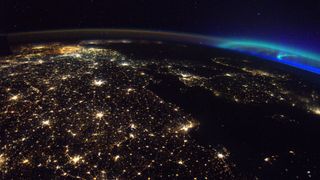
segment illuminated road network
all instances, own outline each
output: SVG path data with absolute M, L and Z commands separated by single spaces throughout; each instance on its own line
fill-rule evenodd
M 228 153 L 200 146 L 189 137 L 188 132 L 197 126 L 197 122 L 189 115 L 185 113 L 176 106 L 164 101 L 155 94 L 145 88 L 150 78 L 132 64 L 126 61 L 125 57 L 115 51 L 74 46 L 63 46 L 54 44 L 49 46 L 39 46 L 23 48 L 22 53 L 16 56 L 8 57 L 1 61 L 1 115 L 1 148 L 0 165 L 3 177 L 20 177 L 24 178 L 29 176 L 40 177 L 63 176 L 75 178 L 94 179 L 129 177 L 142 177 L 147 178 L 155 174 L 159 177 L 167 178 L 174 177 L 232 177 L 232 166 L 226 158 Z
M 186 61 L 174 61 L 155 59 L 148 61 L 133 60 L 118 52 L 110 49 L 69 44 L 52 43 L 40 45 L 29 45 L 18 47 L 15 55 L 3 57 L 0 62 L 0 127 L 1 131 L 0 148 L 0 170 L 2 178 L 22 178 L 31 177 L 43 178 L 64 177 L 82 179 L 142 178 L 147 179 L 157 177 L 166 179 L 187 177 L 197 179 L 231 179 L 239 176 L 236 163 L 229 158 L 234 153 L 227 147 L 201 145 L 189 134 L 199 128 L 200 122 L 181 107 L 164 99 L 148 88 L 150 82 L 157 84 L 158 80 L 153 74 L 169 75 L 174 77 L 187 87 L 200 87 L 211 93 L 213 97 L 217 97 L 236 104 L 273 104 L 280 103 L 297 108 L 315 117 L 320 115 L 319 92 L 310 89 L 301 81 L 295 81 L 291 87 L 286 85 L 292 78 L 289 74 L 253 68 L 246 60 L 241 61 L 249 66 L 239 65 L 227 58 L 213 57 L 209 65 L 193 64 Z M 256 168 L 263 168 L 263 164 L 274 164 L 282 154 L 258 154 L 259 164 Z M 287 120 L 295 124 L 300 123 L 288 114 L 274 114 L 272 118 Z M 315 167 L 307 166 L 305 177 L 312 177 Z M 300 154 L 293 148 L 283 150 L 289 155 Z M 150 73 L 150 66 L 154 67 Z

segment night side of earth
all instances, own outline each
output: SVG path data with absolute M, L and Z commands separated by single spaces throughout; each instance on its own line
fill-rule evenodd
M 318 77 L 317 56 L 305 53 L 292 54 L 291 49 L 281 49 L 281 53 L 268 53 L 283 61 L 295 60 L 283 64 L 243 53 L 252 50 L 252 43 L 239 50 L 239 44 L 224 44 L 217 47 L 175 41 L 140 39 L 124 39 L 84 40 L 65 42 L 55 42 L 18 44 L 11 48 L 14 54 L 0 57 L 0 176 L 5 179 L 25 178 L 40 179 L 68 178 L 75 179 L 265 179 L 320 179 L 320 148 L 318 141 L 320 134 L 320 82 L 313 77 Z M 289 65 L 301 63 L 299 57 L 311 59 L 301 70 Z M 304 69 L 315 65 L 314 69 Z

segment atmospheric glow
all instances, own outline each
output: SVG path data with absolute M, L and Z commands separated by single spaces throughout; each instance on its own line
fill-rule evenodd
M 277 59 L 280 60 L 287 59 L 291 57 L 292 58 L 293 56 L 293 58 L 297 56 L 294 55 L 281 52 L 279 52 L 277 56 Z
M 288 65 L 300 69 L 315 73 L 320 75 L 320 54 L 317 52 L 312 52 L 288 46 L 270 42 L 246 39 L 224 38 L 212 37 L 201 35 L 171 32 L 155 31 L 157 32 L 141 30 L 109 29 L 82 29 L 77 32 L 83 32 L 94 35 L 95 34 L 101 35 L 102 34 L 111 34 L 117 33 L 130 34 L 134 35 L 143 33 L 145 38 L 149 37 L 151 38 L 160 37 L 164 40 L 179 40 L 183 39 L 186 43 L 192 43 L 233 50 L 256 56 L 273 61 Z M 54 31 L 31 32 L 25 33 L 16 33 L 11 35 L 10 38 L 15 38 L 26 35 L 31 36 L 36 35 L 45 37 L 51 34 L 60 34 L 65 36 L 67 34 L 74 34 L 74 30 L 56 30 Z M 62 47 L 58 48 L 58 53 L 78 58 L 83 50 L 79 45 L 70 45 Z M 105 41 L 99 40 L 89 40 L 81 42 L 81 44 L 113 43 L 118 41 L 110 40 Z M 129 66 L 131 64 L 122 60 L 121 66 Z M 124 39 L 117 42 L 125 43 L 129 43 L 132 41 Z M 47 46 L 42 45 L 34 46 L 35 49 L 40 49 Z M 111 62 L 115 60 L 115 58 L 111 58 Z
M 309 52 L 302 50 L 285 46 L 280 45 L 267 42 L 260 41 L 246 40 L 225 40 L 217 43 L 217 47 L 233 50 L 260 57 L 266 59 L 270 60 L 291 66 L 297 68 L 318 74 L 320 74 L 320 55 L 315 53 Z

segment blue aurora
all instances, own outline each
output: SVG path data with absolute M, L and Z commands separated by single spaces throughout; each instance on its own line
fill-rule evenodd
M 13 33 L 8 35 L 9 42 L 20 42 L 24 38 L 33 40 L 37 38 L 44 38 L 48 39 L 50 37 L 54 40 L 59 37 L 71 37 L 78 36 L 90 38 L 95 36 L 100 37 L 122 37 L 126 38 L 135 37 L 154 40 L 158 40 L 160 39 L 180 42 L 182 40 L 187 42 L 201 44 L 236 51 L 270 60 L 314 73 L 320 74 L 320 53 L 316 53 L 303 50 L 273 43 L 262 41 L 229 38 L 210 37 L 201 35 L 171 32 L 139 30 L 115 29 L 83 29 L 78 31 L 70 30 L 61 30 L 37 32 L 19 33 Z
M 240 40 L 232 39 L 224 40 L 215 45 L 220 48 L 233 50 L 247 54 L 259 57 L 277 62 L 291 66 L 297 68 L 318 74 L 320 74 L 320 54 L 315 53 L 289 47 L 267 42 L 250 40 Z

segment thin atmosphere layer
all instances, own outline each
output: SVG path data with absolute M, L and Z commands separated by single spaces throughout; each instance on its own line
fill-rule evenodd
M 216 45 L 221 48 L 233 50 L 244 53 L 252 55 L 280 63 L 300 69 L 308 71 L 313 73 L 320 74 L 320 55 L 318 54 L 290 47 L 268 42 L 252 40 L 225 39 L 225 41 Z
M 127 29 L 78 29 L 74 30 L 63 30 L 43 31 L 37 32 L 17 33 L 9 34 L 8 36 L 9 42 L 18 43 L 36 43 L 43 40 L 48 41 L 58 41 L 70 39 L 74 40 L 75 39 L 81 40 L 82 39 L 110 39 L 114 38 L 121 39 L 129 39 L 131 38 L 136 39 L 149 40 L 174 41 L 206 45 L 218 48 L 227 49 L 263 58 L 264 59 L 274 61 L 280 63 L 303 70 L 317 74 L 320 74 L 320 54 L 316 52 L 306 51 L 299 48 L 294 48 L 289 46 L 263 41 L 242 39 L 224 38 L 212 37 L 200 35 L 172 32 L 154 31 Z

